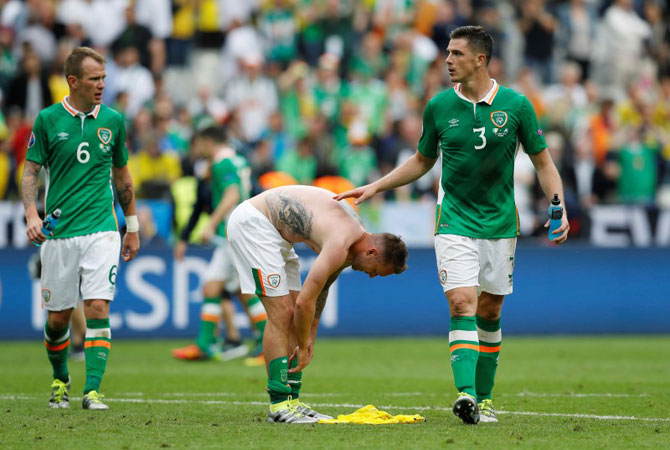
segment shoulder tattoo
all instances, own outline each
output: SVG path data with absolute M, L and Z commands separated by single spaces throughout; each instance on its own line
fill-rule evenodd
M 281 194 L 268 196 L 265 201 L 271 216 L 272 221 L 278 228 L 306 239 L 311 237 L 313 221 L 313 214 L 304 205 L 294 198 Z

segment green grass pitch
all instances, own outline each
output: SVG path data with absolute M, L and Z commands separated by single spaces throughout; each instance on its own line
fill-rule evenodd
M 666 448 L 670 446 L 670 336 L 620 337 L 607 336 L 563 338 L 541 337 L 509 337 L 504 340 L 494 401 L 500 411 L 498 424 L 463 425 L 449 410 L 455 397 L 450 368 L 446 338 L 406 339 L 320 339 L 317 344 L 314 358 L 304 375 L 302 399 L 318 410 L 334 415 L 351 413 L 359 406 L 372 404 L 393 414 L 422 414 L 427 422 L 413 425 L 302 425 L 266 424 L 265 369 L 245 367 L 240 361 L 187 363 L 171 359 L 170 349 L 187 341 L 114 341 L 102 390 L 112 410 L 103 413 L 81 410 L 81 392 L 84 382 L 84 362 L 69 362 L 73 382 L 70 410 L 47 409 L 51 371 L 41 342 L 2 342 L 0 364 L 0 449 L 151 449 L 158 448 L 223 449 L 254 448 L 343 449 L 554 448 L 567 449 Z

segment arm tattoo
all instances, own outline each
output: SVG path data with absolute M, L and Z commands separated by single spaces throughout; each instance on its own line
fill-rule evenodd
M 279 194 L 273 196 L 269 196 L 265 201 L 271 216 L 273 222 L 279 229 L 306 239 L 310 239 L 312 230 L 313 218 L 313 214 L 301 203 L 295 199 L 285 195 Z
M 343 269 L 339 269 L 334 273 L 330 276 L 322 290 L 317 298 L 315 306 L 315 312 L 314 319 L 320 319 L 322 313 L 325 306 L 328 295 L 329 288 L 332 284 L 337 278 Z
M 124 182 L 117 184 L 116 188 L 117 196 L 119 202 L 124 212 L 126 212 L 128 206 L 131 202 L 134 196 L 133 187 L 132 183 Z
M 314 319 L 320 319 L 322 313 L 325 306 L 328 295 L 329 286 L 325 286 L 317 298 L 315 306 L 315 310 Z
M 21 195 L 25 210 L 28 211 L 29 207 L 35 203 L 37 198 L 38 190 L 37 184 L 38 180 L 38 176 L 41 168 L 41 165 L 34 162 L 26 160 L 24 170 L 21 186 Z

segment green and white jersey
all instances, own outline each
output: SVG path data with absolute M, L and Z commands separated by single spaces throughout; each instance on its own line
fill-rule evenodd
M 474 103 L 460 93 L 460 84 L 435 96 L 427 105 L 423 114 L 423 130 L 418 149 L 421 154 L 432 159 L 437 158 L 439 145 L 442 158 L 442 172 L 436 216 L 436 234 L 453 234 L 476 238 L 492 239 L 517 237 L 518 233 L 518 217 L 514 200 L 514 163 L 519 142 L 528 154 L 537 154 L 547 147 L 534 110 L 526 97 L 511 89 L 500 86 L 493 79 L 493 87 L 481 101 Z
M 46 171 L 46 203 L 45 208 L 47 215 L 56 209 L 61 209 L 61 215 L 52 238 L 65 238 L 105 231 L 118 231 L 118 226 L 113 205 L 113 194 L 111 178 L 111 166 L 124 167 L 127 161 L 126 135 L 123 117 L 117 112 L 101 104 L 86 114 L 76 111 L 68 102 L 67 96 L 63 101 L 42 110 L 35 120 L 26 159 L 43 166 Z
M 227 188 L 232 185 L 236 186 L 238 190 L 240 198 L 238 204 L 250 198 L 251 190 L 251 170 L 248 162 L 245 158 L 229 148 L 224 148 L 218 152 L 213 163 L 211 171 L 212 201 L 212 209 L 215 210 L 220 202 Z M 225 238 L 227 217 L 218 224 L 216 232 L 218 236 Z

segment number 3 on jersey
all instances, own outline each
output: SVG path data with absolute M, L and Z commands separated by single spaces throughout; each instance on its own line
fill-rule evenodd
M 473 132 L 478 133 L 482 141 L 480 145 L 475 145 L 475 150 L 479 150 L 484 148 L 486 146 L 487 140 L 486 142 L 485 131 L 485 127 L 480 127 L 482 128 L 473 128 Z
M 76 154 L 77 159 L 80 163 L 85 164 L 90 160 L 90 153 L 86 149 L 90 146 L 88 142 L 81 142 L 77 148 L 77 152 Z

